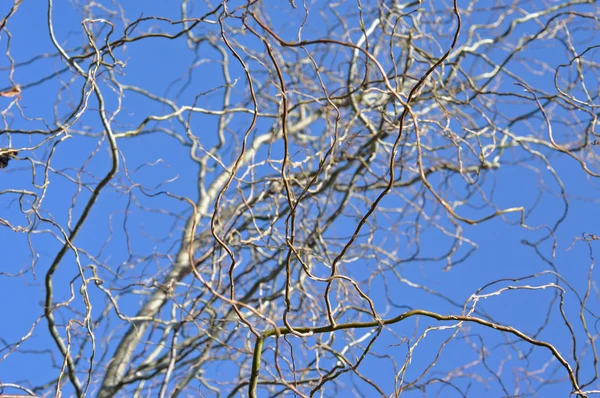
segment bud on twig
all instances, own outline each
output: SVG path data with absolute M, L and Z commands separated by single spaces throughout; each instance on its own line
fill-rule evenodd
M 18 151 L 13 149 L 5 148 L 0 148 L 0 168 L 4 168 L 8 166 L 9 160 L 17 156 L 18 155 Z

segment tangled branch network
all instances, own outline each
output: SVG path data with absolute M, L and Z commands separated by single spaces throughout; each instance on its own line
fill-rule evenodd
M 15 0 L 0 3 L 0 394 L 45 397 L 401 397 L 589 397 L 600 394 L 597 347 L 600 314 L 595 255 L 599 249 L 600 103 L 600 13 L 594 0 L 422 0 L 278 1 L 272 0 L 127 2 L 114 0 L 56 2 Z

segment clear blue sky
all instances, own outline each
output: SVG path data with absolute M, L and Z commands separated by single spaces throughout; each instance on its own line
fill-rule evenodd
M 513 279 L 550 270 L 554 267 L 581 296 L 585 292 L 591 261 L 587 244 L 579 242 L 567 250 L 582 233 L 599 233 L 598 182 L 586 175 L 576 161 L 564 155 L 553 155 L 550 163 L 565 186 L 569 203 L 568 214 L 555 233 L 557 246 L 552 248 L 552 238 L 537 247 L 545 258 L 555 257 L 552 266 L 523 241 L 534 242 L 548 234 L 564 213 L 565 206 L 551 172 L 539 160 L 532 160 L 530 168 L 505 163 L 483 186 L 488 193 L 495 183 L 493 200 L 498 209 L 519 206 L 534 210 L 526 219 L 530 229 L 519 226 L 516 212 L 475 226 L 462 224 L 464 236 L 477 244 L 477 250 L 465 261 L 445 271 L 446 259 L 410 261 L 396 268 L 405 279 L 439 292 L 461 305 L 484 284 L 503 278 Z M 160 267 L 168 267 L 170 259 L 152 253 L 175 253 L 178 234 L 169 235 L 173 223 L 181 228 L 183 221 L 160 213 L 161 208 L 186 217 L 191 209 L 183 202 L 163 196 L 134 196 L 155 212 L 140 211 L 127 190 L 132 181 L 151 187 L 163 183 L 168 191 L 197 201 L 197 165 L 189 159 L 189 148 L 163 134 L 150 134 L 119 141 L 119 148 L 131 173 L 118 172 L 113 185 L 104 191 L 75 243 L 112 270 L 130 263 L 129 249 L 135 257 L 150 256 L 125 274 L 143 276 L 141 280 L 130 279 L 124 283 L 143 282 Z M 37 386 L 57 376 L 51 360 L 59 357 L 42 318 L 19 349 L 4 359 L 11 346 L 24 337 L 43 313 L 44 273 L 62 245 L 56 240 L 57 228 L 47 223 L 39 223 L 34 234 L 18 233 L 0 224 L 0 382 Z M 4 110 L 2 129 L 46 129 L 42 120 L 51 121 L 55 111 L 62 116 L 77 102 L 83 79 L 64 69 L 66 65 L 57 55 L 22 64 L 41 54 L 57 54 L 48 35 L 46 2 L 24 1 L 7 25 L 10 36 L 10 55 L 18 67 L 11 77 L 9 57 L 0 55 L 0 88 L 7 89 L 17 82 L 24 88 L 17 107 L 12 98 L 0 98 L 0 110 Z M 36 148 L 20 155 L 44 163 L 55 144 L 50 182 L 45 194 L 43 214 L 68 229 L 81 214 L 90 192 L 60 174 L 76 178 L 78 169 L 86 167 L 80 178 L 94 186 L 110 167 L 110 157 L 97 112 L 88 111 L 73 128 L 89 127 L 90 137 L 76 135 L 56 145 L 56 139 L 45 142 L 42 134 L 10 134 L 12 148 Z M 153 39 L 129 44 L 115 53 L 127 66 L 119 81 L 171 98 L 182 89 L 177 105 L 192 105 L 196 96 L 222 84 L 218 53 L 207 46 L 194 55 L 183 38 L 176 40 Z M 495 349 L 487 364 L 494 370 L 507 358 L 502 377 L 509 389 L 515 389 L 511 374 L 524 366 L 536 371 L 550 359 L 547 350 L 536 348 L 527 360 L 519 359 L 509 337 L 474 325 L 444 351 L 444 359 L 433 370 L 442 376 L 471 355 L 475 361 L 474 350 L 466 350 L 464 345 L 479 344 L 478 335 L 486 339 L 486 347 Z M 445 314 L 459 314 L 462 310 L 433 295 L 403 284 L 389 275 L 366 281 L 372 261 L 361 257 L 344 268 L 365 287 L 387 319 L 409 308 L 421 308 Z M 557 290 L 550 289 L 508 291 L 479 302 L 478 307 L 500 324 L 509 324 L 532 336 L 544 322 L 547 309 Z M 7 192 L 19 189 L 42 193 L 43 169 L 38 162 L 34 179 L 28 160 L 13 160 L 8 168 L 0 171 L 0 217 L 14 225 L 28 226 L 28 220 L 18 207 L 29 208 L 32 199 Z M 74 10 L 70 2 L 56 1 L 54 12 L 55 33 L 61 45 L 73 55 L 82 44 L 81 13 Z M 443 324 L 421 319 L 412 319 L 388 329 L 375 344 L 374 352 L 385 352 L 402 364 L 406 355 L 406 344 L 400 345 L 398 335 L 414 338 L 415 329 L 422 333 L 426 327 Z M 169 113 L 169 108 L 127 91 L 123 107 L 114 125 L 115 131 L 122 132 L 140 123 L 148 115 Z M 441 343 L 453 330 L 430 332 L 416 348 L 406 379 L 417 377 L 437 353 Z M 180 3 L 150 0 L 121 3 L 130 21 L 142 15 L 180 18 Z M 553 343 L 568 360 L 572 359 L 572 340 L 555 304 L 547 326 L 537 338 Z M 518 55 L 555 66 L 568 62 L 563 49 L 550 39 Z M 55 276 L 55 302 L 70 298 L 69 284 L 78 274 L 75 259 L 71 252 L 65 256 Z M 373 235 L 382 249 L 407 258 L 414 248 L 402 237 L 400 249 L 388 227 L 393 224 L 379 213 L 377 220 L 382 228 Z M 394 371 L 385 360 L 368 359 L 360 370 L 387 392 L 393 387 Z M 510 71 L 534 86 L 554 93 L 552 72 L 538 73 L 533 60 L 529 69 L 514 61 Z M 428 227 L 420 239 L 422 257 L 439 257 L 448 250 L 450 238 Z M 299 9 L 291 14 L 272 10 L 273 25 L 290 40 L 295 40 L 302 8 L 298 0 Z M 195 133 L 207 148 L 215 143 L 216 118 L 193 115 Z M 580 342 L 584 341 L 577 297 L 566 288 L 564 308 Z M 567 379 L 542 388 L 539 397 L 566 397 L 571 390 Z M 500 385 L 474 383 L 469 396 L 504 396 Z M 326 32 L 326 23 L 313 13 L 305 29 L 305 38 L 315 38 Z M 555 281 L 551 274 L 522 282 L 508 281 L 487 289 L 487 293 L 509 285 L 539 286 Z M 594 30 L 573 32 L 578 52 L 599 41 Z M 96 331 L 100 339 L 113 332 L 120 334 L 124 325 L 113 314 Z M 535 104 L 511 106 L 509 101 L 494 99 L 506 114 L 518 115 L 535 109 Z M 515 134 L 527 135 L 531 128 L 543 133 L 547 127 L 541 118 L 534 119 L 534 126 L 519 122 L 513 127 Z M 94 316 L 99 316 L 106 302 L 103 293 L 90 287 Z M 534 20 L 515 31 L 507 42 L 515 43 L 520 37 L 539 30 Z M 335 233 L 345 236 L 355 227 L 354 218 L 345 217 L 335 224 Z M 245 79 L 242 69 L 232 62 L 232 79 L 238 79 L 236 96 L 244 95 Z M 218 94 L 199 97 L 198 106 L 217 109 L 221 106 Z M 121 308 L 133 316 L 141 297 L 121 297 Z M 466 19 L 459 44 L 465 42 L 470 23 L 486 21 L 485 14 Z M 525 94 L 508 76 L 497 89 Z M 250 116 L 238 116 L 231 128 L 241 136 Z M 481 211 L 459 206 L 456 212 L 471 217 L 489 214 L 490 208 Z M 109 112 L 119 105 L 106 83 L 103 87 Z M 75 280 L 72 308 L 81 311 L 80 281 Z M 562 140 L 571 129 L 561 121 L 554 126 L 556 138 Z M 584 357 L 583 380 L 594 374 L 590 354 Z M 566 375 L 555 361 L 540 373 L 545 378 L 555 372 Z M 438 209 L 433 221 L 452 229 L 449 218 Z M 496 46 L 486 54 L 496 63 L 503 58 L 502 46 Z M 382 208 L 392 208 L 401 200 L 394 194 L 381 201 Z M 226 379 L 234 365 L 226 363 L 214 376 Z M 196 2 L 191 16 L 200 16 L 208 10 L 203 2 Z M 155 24 L 157 30 L 176 31 L 166 23 L 147 22 L 143 29 Z M 0 31 L 0 54 L 6 51 L 9 35 Z M 218 39 L 218 25 L 204 25 L 199 32 L 209 31 Z M 588 308 L 598 312 L 598 295 L 593 292 Z M 471 247 L 465 243 L 453 256 L 455 260 L 466 254 Z M 489 375 L 481 364 L 463 371 Z M 9 146 L 9 135 L 0 132 L 0 148 Z M 567 121 L 573 116 L 558 110 L 552 117 Z M 535 0 L 522 6 L 537 10 L 543 3 Z M 0 15 L 6 15 L 12 4 L 0 4 Z M 69 319 L 81 317 L 66 310 L 59 313 Z M 443 389 L 439 396 L 453 398 L 454 391 Z M 117 340 L 112 340 L 100 350 L 110 352 Z M 386 293 L 402 308 L 389 307 Z M 124 26 L 117 21 L 114 37 L 120 35 Z M 451 179 L 456 188 L 461 186 L 459 175 Z M 124 235 L 123 224 L 132 232 L 129 239 Z M 515 343 L 525 353 L 530 348 L 522 343 Z M 450 44 L 447 38 L 439 40 L 442 47 Z M 256 130 L 267 129 L 267 123 L 260 123 Z M 82 266 L 91 262 L 83 253 Z M 117 6 L 107 0 L 106 6 L 113 10 Z M 440 183 L 435 176 L 430 179 L 434 186 Z M 90 110 L 99 105 L 91 98 Z M 594 80 L 596 71 L 585 71 Z M 67 384 L 65 395 L 73 393 Z M 174 129 L 184 138 L 185 131 Z M 465 376 L 463 387 L 471 381 Z M 190 65 L 199 64 L 189 73 Z M 343 349 L 343 339 L 336 348 Z M 346 22 L 359 24 L 350 18 Z

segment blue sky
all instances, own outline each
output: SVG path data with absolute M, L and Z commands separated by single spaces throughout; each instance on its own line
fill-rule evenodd
M 430 195 L 427 203 L 416 202 L 432 219 L 420 219 L 419 258 L 393 265 L 396 273 L 389 270 L 369 279 L 382 257 L 357 256 L 368 239 L 359 238 L 342 269 L 365 289 L 385 318 L 414 307 L 446 314 L 460 314 L 461 309 L 436 296 L 398 281 L 398 276 L 438 292 L 462 305 L 477 289 L 495 280 L 508 279 L 485 290 L 484 294 L 509 286 L 541 286 L 556 281 L 549 273 L 522 282 L 515 279 L 556 269 L 581 297 L 585 293 L 592 259 L 586 242 L 571 243 L 586 233 L 598 234 L 598 184 L 573 158 L 531 145 L 546 154 L 565 188 L 569 204 L 567 216 L 553 234 L 557 243 L 547 235 L 564 214 L 565 204 L 553 174 L 539 158 L 528 158 L 521 148 L 502 155 L 501 167 L 479 184 L 499 209 L 523 205 L 528 210 L 527 229 L 519 225 L 519 214 L 513 213 L 473 226 L 458 222 L 464 236 L 478 246 L 466 260 L 448 268 L 446 255 L 453 240 L 432 223 L 452 231 L 457 225 Z M 76 241 L 84 267 L 93 262 L 104 265 L 101 275 L 116 286 L 150 283 L 152 276 L 169 268 L 178 247 L 179 232 L 191 212 L 190 206 L 163 191 L 198 201 L 198 165 L 190 159 L 190 141 L 181 125 L 174 119 L 164 123 L 149 123 L 151 133 L 120 139 L 121 169 L 99 199 Z M 32 197 L 21 197 L 6 190 L 26 190 L 45 195 L 42 213 L 67 230 L 81 214 L 92 190 L 110 168 L 108 145 L 96 111 L 98 104 L 92 95 L 88 106 L 69 139 L 45 141 L 44 135 L 0 132 L 0 147 L 27 148 L 20 157 L 0 172 L 0 218 L 25 227 L 29 221 L 21 210 L 31 207 Z M 42 54 L 57 54 L 48 35 L 46 4 L 24 1 L 6 26 L 10 34 L 10 55 L 18 66 L 11 77 L 9 57 L 0 55 L 0 88 L 10 88 L 15 82 L 24 87 L 17 106 L 13 98 L 0 98 L 5 130 L 48 130 L 42 121 L 54 121 L 54 111 L 63 118 L 78 102 L 84 79 L 65 69 L 61 57 L 32 58 Z M 114 52 L 127 67 L 118 69 L 117 81 L 175 100 L 176 104 L 220 109 L 223 92 L 220 53 L 206 43 L 191 51 L 185 38 L 174 40 L 156 38 L 127 44 Z M 19 233 L 0 225 L 0 320 L 0 359 L 12 345 L 24 336 L 43 313 L 44 273 L 61 246 L 56 226 L 36 221 L 34 234 Z M 476 358 L 481 337 L 491 351 L 486 365 L 497 370 L 505 359 L 501 376 L 509 390 L 517 389 L 512 376 L 542 368 L 550 358 L 546 350 L 536 347 L 526 359 L 518 358 L 518 349 L 528 353 L 530 347 L 495 331 L 470 324 L 444 350 L 444 355 L 432 373 L 442 375 Z M 19 349 L 0 362 L 0 381 L 33 387 L 47 382 L 58 374 L 51 361 L 57 354 L 43 318 Z M 510 290 L 478 302 L 477 308 L 500 324 L 508 324 L 533 336 L 542 324 L 557 290 L 550 287 L 537 290 Z M 401 224 L 418 216 L 417 212 L 397 213 L 420 188 L 395 191 L 381 201 L 372 238 L 381 249 L 405 260 L 415 253 L 414 228 Z M 558 41 L 547 38 L 515 56 L 525 62 L 510 62 L 510 72 L 532 86 L 555 94 L 552 71 L 538 71 L 536 61 L 556 67 L 570 61 Z M 429 326 L 450 325 L 415 317 L 385 330 L 372 349 L 402 363 L 408 354 L 404 336 L 414 341 Z M 54 277 L 56 302 L 69 299 L 73 280 L 74 298 L 65 309 L 57 312 L 58 319 L 80 319 L 83 306 L 75 256 L 69 251 Z M 152 101 L 133 91 L 126 91 L 113 127 L 117 133 L 136 127 L 147 115 L 162 115 L 172 111 L 167 105 Z M 55 2 L 53 18 L 56 38 L 74 56 L 86 42 L 80 25 L 85 13 L 74 10 L 70 2 Z M 416 346 L 406 379 L 418 377 L 455 329 L 432 331 Z M 264 2 L 275 30 L 287 40 L 296 40 L 303 15 L 302 6 L 292 12 L 287 3 Z M 568 360 L 572 360 L 572 340 L 555 302 L 546 326 L 536 338 L 553 343 Z M 142 15 L 180 18 L 180 4 L 155 0 L 122 5 L 130 22 Z M 390 394 L 396 372 L 389 359 L 369 357 L 359 369 Z M 357 196 L 342 218 L 335 222 L 326 237 L 347 239 L 368 207 Z M 280 139 L 257 153 L 255 177 L 276 176 L 283 150 Z M 556 108 L 551 112 L 556 141 L 574 140 L 576 120 L 590 115 Z M 540 378 L 560 374 L 557 384 L 529 386 L 543 397 L 565 397 L 572 391 L 563 371 L 555 361 L 542 371 Z M 195 114 L 190 116 L 193 133 L 207 149 L 216 144 L 217 117 Z M 506 46 L 539 30 L 539 21 L 532 21 L 515 30 L 503 45 L 493 46 L 485 54 L 497 64 L 506 57 Z M 579 300 L 564 282 L 559 283 L 565 290 L 564 310 L 572 323 L 580 345 L 586 337 L 579 321 Z M 493 106 L 511 118 L 536 109 L 535 101 L 510 103 L 514 98 L 490 96 Z M 322 37 L 335 21 L 311 12 L 302 37 L 307 40 Z M 442 191 L 450 180 L 453 190 L 443 191 L 456 199 L 471 189 L 458 174 L 446 179 L 433 174 L 429 182 Z M 545 120 L 540 117 L 510 127 L 514 135 L 547 137 Z M 112 312 L 95 329 L 100 341 L 109 334 L 120 335 L 126 326 Z M 235 101 L 248 94 L 244 72 L 229 53 Z M 472 383 L 468 396 L 506 396 L 498 383 Z M 578 52 L 597 42 L 594 28 L 574 30 L 572 38 Z M 229 380 L 238 373 L 234 361 L 228 361 L 205 371 L 217 380 Z M 230 132 L 240 141 L 252 115 L 238 114 L 230 120 Z M 145 296 L 129 293 L 119 298 L 120 308 L 132 316 Z M 488 12 L 465 16 L 459 45 L 465 43 L 469 26 L 489 20 Z M 109 114 L 120 106 L 114 88 L 104 80 L 101 85 Z M 99 317 L 106 304 L 105 294 L 89 285 L 94 317 Z M 175 32 L 179 28 L 160 21 L 146 21 L 137 30 Z M 509 75 L 494 88 L 499 91 L 528 95 Z M 463 216 L 477 218 L 491 213 L 490 206 L 480 209 L 462 205 L 455 210 Z M 194 34 L 220 40 L 218 24 L 202 24 Z M 43 165 L 54 148 L 49 187 L 42 191 Z M 260 42 L 248 34 L 235 37 L 261 55 L 265 50 Z M 342 67 L 348 54 L 323 54 L 319 61 Z M 492 69 L 474 57 L 465 61 L 475 75 Z M 349 374 L 341 379 L 369 396 L 370 387 Z M 588 352 L 583 360 L 582 379 L 590 379 L 595 367 Z M 312 352 L 317 336 L 303 342 L 290 338 L 295 349 Z M 428 394 L 447 397 L 460 396 L 448 386 L 429 389 Z M 270 129 L 269 119 L 260 119 L 249 140 Z M 223 161 L 233 161 L 237 148 L 229 141 L 223 149 Z M 206 4 L 195 1 L 189 16 L 199 17 L 208 11 Z M 308 135 L 328 134 L 325 122 L 313 123 Z M 98 355 L 113 352 L 118 338 L 100 345 Z M 455 261 L 467 254 L 473 246 L 465 243 L 451 257 Z M 492 376 L 481 363 L 463 371 Z M 180 138 L 158 133 L 151 128 L 169 126 Z M 340 331 L 333 346 L 342 351 L 348 342 Z M 522 4 L 529 13 L 543 7 L 542 1 Z M 345 319 L 368 321 L 370 316 L 348 312 Z M 598 311 L 598 295 L 592 292 L 588 309 Z M 589 87 L 597 94 L 595 71 L 589 71 Z M 2 53 L 6 50 L 9 37 L 6 31 L 0 33 Z M 350 26 L 359 26 L 356 12 L 343 21 Z M 282 58 L 292 63 L 297 54 L 282 49 Z M 271 359 L 273 344 L 267 341 L 264 361 Z M 305 150 L 296 144 L 290 149 L 299 159 Z M 216 165 L 205 181 L 210 184 L 220 170 Z M 439 38 L 440 49 L 449 46 L 451 36 Z M 260 87 L 262 95 L 277 93 L 272 86 Z M 339 12 L 357 9 L 353 1 L 339 8 Z M 121 34 L 124 26 L 117 18 L 114 38 Z M 155 196 L 142 195 L 137 184 L 147 187 Z M 471 379 L 466 376 L 456 384 L 466 389 Z M 507 20 L 489 34 L 504 30 L 511 21 Z M 0 15 L 6 15 L 11 4 L 0 5 Z M 485 202 L 475 194 L 470 203 L 480 205 Z M 359 29 L 345 39 L 359 41 Z M 460 133 L 462 126 L 454 120 L 450 128 Z M 590 330 L 597 334 L 594 317 L 590 315 Z M 452 147 L 442 154 L 451 158 L 457 154 Z M 537 249 L 528 243 L 547 238 Z M 109 10 L 118 8 L 114 2 L 103 2 Z M 89 186 L 79 191 L 77 177 Z M 583 5 L 575 9 L 587 13 L 592 6 Z M 92 8 L 93 15 L 102 17 L 102 9 Z M 365 194 L 372 201 L 380 191 Z M 508 126 L 511 121 L 497 120 L 498 125 Z M 245 248 L 241 255 L 249 257 L 252 251 Z M 366 15 L 367 27 L 375 14 Z M 234 201 L 235 187 L 227 192 Z M 65 395 L 74 393 L 66 383 Z M 195 386 L 209 397 L 211 391 Z M 354 336 L 363 336 L 368 330 L 360 330 Z M 275 228 L 284 229 L 281 219 Z M 384 170 L 385 159 L 377 166 Z M 405 395 L 418 396 L 417 390 Z

